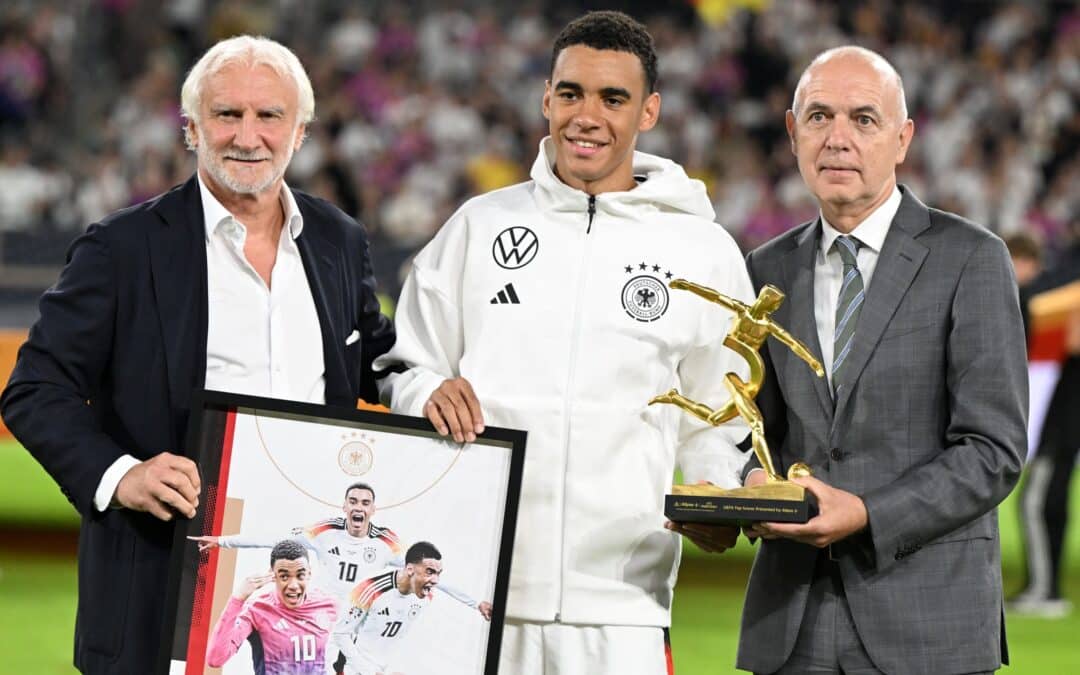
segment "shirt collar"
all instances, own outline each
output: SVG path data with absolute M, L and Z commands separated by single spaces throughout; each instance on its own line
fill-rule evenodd
M 205 236 L 207 241 L 217 229 L 224 223 L 236 220 L 232 215 L 217 199 L 205 184 L 200 174 L 196 172 L 199 187 L 203 210 L 205 229 Z M 303 228 L 303 218 L 299 210 L 294 196 L 288 187 L 283 181 L 280 198 L 285 216 L 285 223 L 289 230 L 290 238 L 295 239 L 300 236 Z
M 861 246 L 868 248 L 879 254 L 892 222 L 899 208 L 901 200 L 901 193 L 895 185 L 893 191 L 887 199 L 848 234 L 858 239 Z M 822 213 L 820 217 L 822 224 L 821 251 L 827 255 L 830 251 L 836 238 L 845 233 L 837 231 L 826 219 Z

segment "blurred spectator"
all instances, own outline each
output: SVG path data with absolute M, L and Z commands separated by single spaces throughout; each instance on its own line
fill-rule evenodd
M 0 29 L 0 126 L 25 124 L 34 118 L 44 98 L 49 76 L 49 64 L 41 48 L 30 39 L 25 26 L 16 21 Z
M 1080 370 L 1080 304 L 1065 321 L 1065 356 L 1044 420 L 1035 455 L 1026 468 L 1026 477 L 1020 492 L 1020 519 L 1024 543 L 1026 580 L 1023 589 L 1007 602 L 1006 609 L 1012 613 L 1054 618 L 1064 617 L 1072 611 L 1072 604 L 1062 595 L 1063 563 L 1071 481 L 1080 445 Z M 1026 302 L 1035 294 L 1057 288 L 1080 280 L 1080 218 L 1071 222 L 1070 243 L 1055 266 L 1029 279 L 1021 290 L 1021 299 Z M 1019 277 L 1034 271 L 1023 260 L 1031 257 L 1030 244 L 1016 237 L 1009 240 L 1010 249 Z
M 25 144 L 9 139 L 0 150 L 0 200 L 0 231 L 20 231 L 40 226 L 52 204 L 62 198 L 70 187 L 70 177 L 60 171 L 51 171 L 42 163 L 35 165 L 29 161 L 31 151 Z
M 1038 276 L 1042 269 L 1042 253 L 1038 240 L 1030 234 L 1022 233 L 1006 237 L 1005 242 L 1011 258 L 1018 286 L 1022 289 L 1026 287 Z

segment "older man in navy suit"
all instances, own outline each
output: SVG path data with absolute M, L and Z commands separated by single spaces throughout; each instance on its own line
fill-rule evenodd
M 331 204 L 288 188 L 282 177 L 314 114 L 314 98 L 307 74 L 293 53 L 272 40 L 242 36 L 217 43 L 192 68 L 181 90 L 186 140 L 198 159 L 198 173 L 182 185 L 150 201 L 109 215 L 73 243 L 59 281 L 42 297 L 40 319 L 31 330 L 0 403 L 5 423 L 54 479 L 82 516 L 79 546 L 79 596 L 73 662 L 84 673 L 151 673 L 160 645 L 173 518 L 193 516 L 200 500 L 198 467 L 182 454 L 192 392 L 201 387 L 276 398 L 354 406 L 358 397 L 376 400 L 371 361 L 394 343 L 393 327 L 379 312 L 365 230 Z

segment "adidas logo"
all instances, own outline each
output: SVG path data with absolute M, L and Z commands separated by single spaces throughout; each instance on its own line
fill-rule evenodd
M 273 628 L 279 631 L 283 632 L 288 630 L 288 624 L 284 618 L 277 621 L 273 626 Z
M 511 282 L 502 289 L 498 292 L 496 296 L 491 299 L 490 304 L 520 304 L 519 298 Z
M 377 614 L 382 615 L 389 616 L 390 614 L 388 606 L 387 608 L 385 608 Z
M 328 553 L 335 555 L 340 556 L 339 548 L 335 546 L 335 547 L 328 549 Z

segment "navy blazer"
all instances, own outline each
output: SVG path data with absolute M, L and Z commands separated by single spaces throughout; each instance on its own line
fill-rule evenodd
M 75 665 L 85 673 L 151 673 L 160 642 L 173 527 L 147 514 L 121 509 L 96 512 L 92 500 L 104 471 L 125 452 L 143 461 L 163 451 L 183 454 L 192 391 L 204 387 L 208 315 L 205 228 L 198 181 L 194 178 L 151 201 L 114 213 L 91 227 L 72 244 L 58 282 L 40 300 L 40 316 L 20 350 L 14 370 L 0 400 L 0 413 L 17 439 L 34 455 L 82 516 L 79 543 L 79 597 L 75 636 Z M 326 403 L 354 407 L 358 397 L 378 401 L 370 363 L 393 345 L 395 331 L 379 310 L 365 229 L 327 201 L 293 191 L 305 225 L 297 243 L 323 334 Z M 362 339 L 346 347 L 346 340 L 355 329 Z

